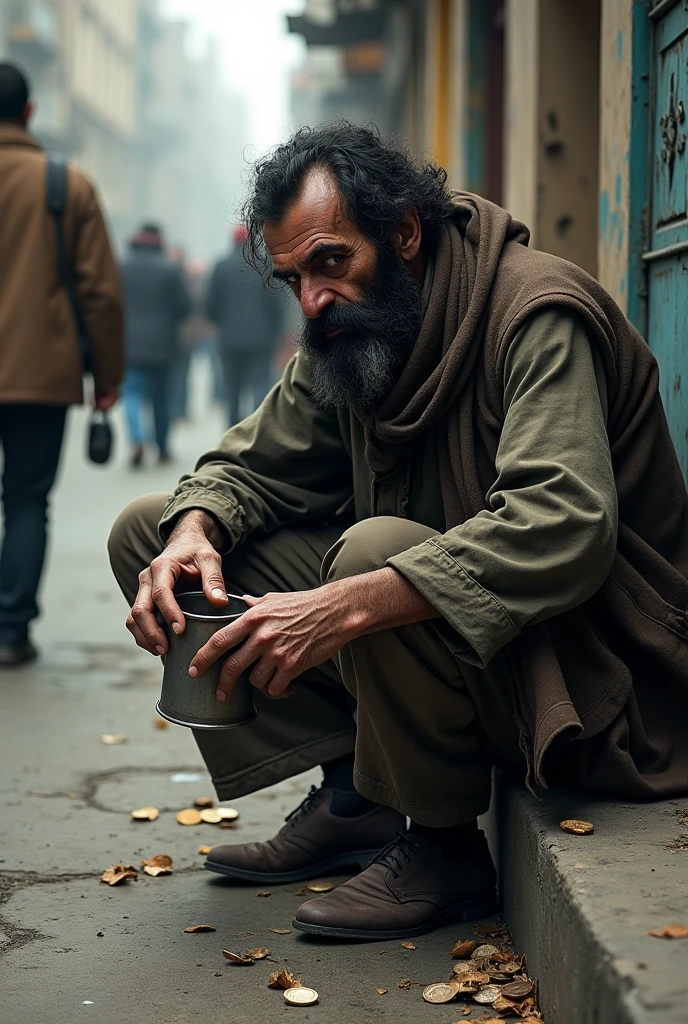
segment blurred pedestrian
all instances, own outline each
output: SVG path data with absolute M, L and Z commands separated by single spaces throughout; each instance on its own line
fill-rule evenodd
M 169 462 L 168 437 L 171 420 L 171 386 L 173 367 L 179 346 L 179 332 L 181 324 L 190 311 L 190 299 L 182 266 L 167 257 L 164 251 L 162 233 L 157 225 L 145 223 L 130 241 L 130 255 L 122 262 L 121 270 L 124 293 L 127 352 L 127 370 L 124 389 L 125 411 L 132 445 L 131 464 L 135 468 L 142 465 L 148 432 L 144 423 L 147 410 L 152 409 L 155 439 L 160 463 Z
M 246 227 L 239 225 L 234 230 L 234 247 L 231 253 L 215 265 L 206 302 L 206 316 L 218 326 L 218 345 L 223 367 L 227 397 L 229 427 L 240 421 L 240 400 L 247 391 L 251 394 L 250 412 L 254 411 L 262 401 L 269 389 L 273 359 L 282 328 L 284 307 L 282 297 L 265 290 L 260 279 L 246 264 L 241 249 L 247 237 Z
M 82 354 L 72 306 L 61 279 L 55 225 L 47 205 L 47 157 L 26 129 L 33 111 L 27 78 L 15 65 L 0 62 L 0 366 L 0 441 L 4 455 L 3 486 L 4 535 L 0 557 L 0 667 L 16 666 L 37 656 L 29 635 L 29 624 L 38 616 L 37 595 L 46 550 L 48 497 L 56 477 L 68 405 L 82 403 Z M 116 265 L 93 186 L 81 172 L 68 166 L 63 224 L 67 255 L 74 282 L 74 298 L 84 330 L 88 335 L 97 409 L 105 411 L 115 403 L 122 372 L 122 306 Z

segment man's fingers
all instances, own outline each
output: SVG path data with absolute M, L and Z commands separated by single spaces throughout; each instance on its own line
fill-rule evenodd
M 139 635 L 135 634 L 138 644 L 154 654 L 165 654 L 168 646 L 166 637 L 155 615 L 152 593 L 152 577 L 150 569 L 141 573 L 139 579 L 139 589 L 136 600 L 127 621 L 127 628 L 134 632 L 130 625 L 136 626 Z M 144 640 L 143 644 L 139 642 L 139 637 Z
M 204 646 L 196 654 L 189 665 L 189 674 L 194 678 L 202 675 L 221 657 L 248 637 L 250 633 L 250 629 L 242 616 L 234 622 L 216 632 Z M 231 659 L 230 665 L 234 664 L 239 655 L 238 651 L 227 657 Z M 243 670 L 244 664 L 238 671 Z
M 222 664 L 216 694 L 218 700 L 223 701 L 232 694 L 236 680 L 259 656 L 256 645 L 250 641 L 229 653 Z
M 126 627 L 131 633 L 134 638 L 137 645 L 152 654 L 158 657 L 161 652 L 157 650 L 157 645 L 151 643 L 143 632 L 136 623 L 131 613 L 126 620 Z
M 292 676 L 283 671 L 278 669 L 273 676 L 269 683 L 265 692 L 267 696 L 273 699 L 279 699 L 284 697 L 291 696 L 294 692 L 294 687 L 292 684 Z
M 177 578 L 171 564 L 162 557 L 158 557 L 152 562 L 150 567 L 151 577 L 151 595 L 152 601 L 162 614 L 175 633 L 180 634 L 185 630 L 185 618 L 175 598 L 173 589 Z
M 227 597 L 225 584 L 222 572 L 220 555 L 213 550 L 198 556 L 197 563 L 200 571 L 203 589 L 206 597 L 213 605 L 220 606 L 227 604 Z

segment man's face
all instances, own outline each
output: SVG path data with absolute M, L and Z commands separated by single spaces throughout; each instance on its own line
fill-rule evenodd
M 316 169 L 307 176 L 301 193 L 279 221 L 265 224 L 264 237 L 274 263 L 274 277 L 287 282 L 299 302 L 305 318 L 300 344 L 309 357 L 315 400 L 328 407 L 372 407 L 389 392 L 403 368 L 421 327 L 420 289 L 399 249 L 404 244 L 401 236 L 376 247 L 344 213 L 335 180 L 324 170 Z

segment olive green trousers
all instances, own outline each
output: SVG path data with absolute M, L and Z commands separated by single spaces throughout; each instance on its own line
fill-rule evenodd
M 462 823 L 488 810 L 492 765 L 522 766 L 509 683 L 497 671 L 480 671 L 458 660 L 452 650 L 450 630 L 440 632 L 432 623 L 420 623 L 363 636 L 345 646 L 336 658 L 298 677 L 294 697 L 273 701 L 257 692 L 258 717 L 248 726 L 225 732 L 195 731 L 195 737 L 221 800 L 249 793 L 355 750 L 354 783 L 359 792 L 373 801 L 393 807 L 421 824 L 440 827 Z M 257 595 L 317 588 L 321 583 L 382 568 L 388 558 L 433 536 L 430 528 L 402 519 L 376 516 L 343 530 L 335 526 L 283 529 L 248 540 L 224 559 L 223 570 L 230 591 Z M 168 496 L 156 493 L 134 501 L 121 513 L 110 534 L 109 551 L 114 574 L 130 606 L 134 602 L 140 573 L 163 548 L 156 529 Z

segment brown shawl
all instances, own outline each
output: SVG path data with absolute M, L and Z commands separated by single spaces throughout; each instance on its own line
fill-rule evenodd
M 682 766 L 671 763 L 670 744 L 660 742 L 672 733 L 666 718 L 658 725 L 658 743 L 648 741 L 638 714 L 638 701 L 655 694 L 656 677 L 661 673 L 665 694 L 684 701 L 688 692 L 688 499 L 659 397 L 657 364 L 648 346 L 599 283 L 572 263 L 527 248 L 529 232 L 504 210 L 473 194 L 455 193 L 456 214 L 439 239 L 432 292 L 418 341 L 398 384 L 366 425 L 366 454 L 373 473 L 383 475 L 402 458 L 405 445 L 436 422 L 442 421 L 441 482 L 447 530 L 486 510 L 486 494 L 496 478 L 495 460 L 502 426 L 504 365 L 509 346 L 529 314 L 550 306 L 565 307 L 581 317 L 603 360 L 608 394 L 608 432 L 619 502 L 619 527 L 616 558 L 610 575 L 596 595 L 579 607 L 526 630 L 510 647 L 522 714 L 527 724 L 535 781 L 543 785 L 542 760 L 555 737 L 562 733 L 591 742 L 579 745 L 579 775 L 592 788 L 613 788 L 630 796 L 650 796 L 688 789 L 688 761 Z M 610 744 L 593 740 L 611 734 Z

